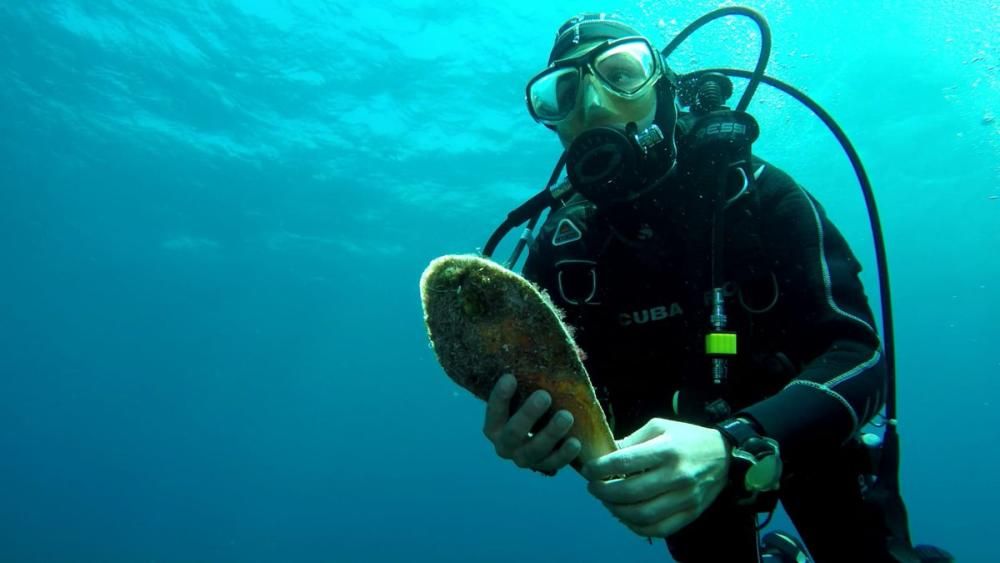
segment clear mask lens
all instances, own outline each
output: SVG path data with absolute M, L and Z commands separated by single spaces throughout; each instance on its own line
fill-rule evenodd
M 645 86 L 653 77 L 656 69 L 654 56 L 645 42 L 629 42 L 611 48 L 597 56 L 593 63 L 593 67 L 597 75 L 608 87 L 617 92 L 629 95 L 635 94 Z
M 621 96 L 631 96 L 637 94 L 656 77 L 657 70 L 655 53 L 646 41 L 635 39 L 597 49 L 568 64 L 560 63 L 544 72 L 531 82 L 528 89 L 528 101 L 534 114 L 539 120 L 551 122 L 564 119 L 572 112 L 578 100 L 583 72 L 592 72 L 607 89 Z
M 537 116 L 544 120 L 557 120 L 565 118 L 575 106 L 580 86 L 580 71 L 574 67 L 558 68 L 541 76 L 533 83 L 529 91 L 530 101 Z

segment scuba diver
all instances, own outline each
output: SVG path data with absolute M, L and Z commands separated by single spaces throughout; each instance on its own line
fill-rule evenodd
M 551 211 L 537 233 L 520 241 L 510 268 L 526 244 L 531 244 L 522 274 L 547 292 L 573 329 L 595 389 L 618 441 L 619 450 L 581 466 L 589 493 L 638 536 L 664 538 L 673 557 L 680 562 L 843 561 L 952 561 L 948 552 L 927 546 L 912 547 L 895 476 L 898 460 L 894 412 L 885 417 L 888 437 L 881 445 L 863 430 L 894 397 L 885 352 L 859 274 L 862 267 L 817 200 L 786 173 L 750 152 L 760 130 L 745 108 L 764 71 L 762 62 L 736 110 L 723 106 L 734 90 L 723 72 L 674 73 L 648 39 L 631 26 L 603 14 L 583 14 L 560 26 L 545 68 L 527 83 L 526 95 L 529 114 L 556 134 L 566 150 L 547 187 L 486 245 L 488 257 L 512 225 L 530 217 L 530 234 L 544 207 Z M 550 412 L 551 397 L 537 390 L 521 405 L 512 405 L 517 373 L 500 377 L 487 403 L 484 432 L 502 458 L 549 476 L 576 460 L 581 444 L 567 435 L 574 421 L 569 411 Z M 780 500 L 805 544 L 785 533 L 759 534 Z M 698 21 L 698 25 L 741 9 L 722 9 Z M 880 464 L 873 452 L 894 459 Z M 567 178 L 556 182 L 564 165 Z

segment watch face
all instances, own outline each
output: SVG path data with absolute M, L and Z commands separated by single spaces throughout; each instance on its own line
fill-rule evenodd
M 776 455 L 768 455 L 760 459 L 749 468 L 746 474 L 745 479 L 746 488 L 750 491 L 769 491 L 777 489 L 780 481 L 781 471 L 781 463 L 780 458 Z

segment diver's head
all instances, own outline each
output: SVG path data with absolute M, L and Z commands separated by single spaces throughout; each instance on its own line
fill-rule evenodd
M 624 131 L 626 123 L 635 122 L 640 131 L 648 127 L 660 113 L 674 114 L 673 75 L 651 42 L 633 27 L 601 13 L 576 16 L 563 24 L 559 29 L 549 57 L 548 66 L 528 83 L 526 95 L 529 111 L 534 119 L 556 131 L 563 145 L 567 146 L 583 131 L 596 127 L 614 127 Z M 672 127 L 672 123 L 660 125 Z
M 568 174 L 576 188 L 596 203 L 634 199 L 647 186 L 671 168 L 675 157 L 674 131 L 677 119 L 675 100 L 674 76 L 650 41 L 633 27 L 602 14 L 586 14 L 570 19 L 559 28 L 546 68 L 529 81 L 526 90 L 527 108 L 534 119 L 557 133 L 563 146 L 568 149 Z

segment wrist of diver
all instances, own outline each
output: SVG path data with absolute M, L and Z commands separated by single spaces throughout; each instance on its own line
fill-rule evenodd
M 762 435 L 754 422 L 744 417 L 735 417 L 719 423 L 715 428 L 721 434 L 726 445 L 728 464 L 727 475 L 728 487 L 739 504 L 748 505 L 755 505 L 761 496 L 775 491 L 779 488 L 782 475 L 782 466 L 779 444 L 773 439 Z

